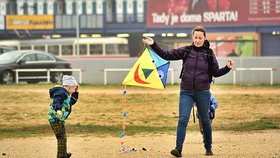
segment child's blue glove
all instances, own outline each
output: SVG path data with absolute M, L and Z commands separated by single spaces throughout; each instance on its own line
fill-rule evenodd
M 214 107 L 212 106 L 210 106 L 210 111 L 212 111 L 210 112 L 215 111 Z
M 215 118 L 215 111 L 212 107 L 212 111 L 210 107 L 209 117 L 211 120 Z

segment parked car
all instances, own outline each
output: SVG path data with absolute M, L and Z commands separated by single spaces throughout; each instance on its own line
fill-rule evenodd
M 69 69 L 71 68 L 71 64 L 67 61 L 61 59 L 51 54 L 47 53 L 37 50 L 25 50 L 17 51 L 19 50 L 15 51 L 12 51 L 4 53 L 0 55 L 0 83 L 3 84 L 9 84 L 15 82 L 15 69 Z M 46 76 L 47 76 L 47 72 L 42 72 L 33 71 L 29 72 L 19 72 L 19 75 L 21 78 L 20 81 L 25 81 L 29 83 L 36 83 L 42 81 L 47 81 Z M 50 73 L 51 78 L 50 79 L 51 82 L 56 83 L 61 83 L 62 81 L 62 77 L 65 73 L 65 75 L 70 75 L 73 73 L 70 71 L 61 72 L 59 71 L 55 71 Z

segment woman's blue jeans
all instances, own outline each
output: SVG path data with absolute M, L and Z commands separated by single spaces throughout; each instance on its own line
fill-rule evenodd
M 206 150 L 208 150 L 212 148 L 212 130 L 210 121 L 209 116 L 210 96 L 210 91 L 208 90 L 196 91 L 182 90 L 180 91 L 179 108 L 179 119 L 177 129 L 177 133 L 176 148 L 181 151 L 182 151 L 183 145 L 185 138 L 186 134 L 186 130 L 190 116 L 191 111 L 195 101 L 197 108 L 200 118 L 202 122 L 204 134 L 204 146 Z

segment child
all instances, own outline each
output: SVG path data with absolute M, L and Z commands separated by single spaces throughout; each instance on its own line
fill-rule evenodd
M 78 84 L 73 76 L 64 75 L 62 81 L 63 79 L 63 83 L 62 86 L 58 85 L 49 90 L 50 97 L 52 100 L 50 103 L 50 110 L 48 114 L 49 118 L 49 122 L 56 137 L 57 141 L 57 158 L 67 158 L 71 157 L 71 153 L 67 153 L 67 140 L 65 126 L 65 121 L 71 113 L 72 109 L 72 106 L 77 102 L 79 93 L 78 90 L 79 85 Z
M 215 111 L 218 107 L 218 103 L 216 99 L 213 94 L 211 94 L 210 99 L 209 114 L 210 123 L 212 123 L 212 122 L 215 117 Z M 204 134 L 203 129 L 202 122 L 200 119 L 199 124 L 200 131 L 203 136 L 204 139 Z M 200 118 L 198 112 L 198 110 L 196 114 L 196 115 L 199 120 Z

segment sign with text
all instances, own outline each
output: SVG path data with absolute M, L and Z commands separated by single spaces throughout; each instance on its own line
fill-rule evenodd
M 229 25 L 264 24 L 280 24 L 280 0 L 152 0 L 148 1 L 147 16 L 147 27 L 172 26 L 202 25 Z
M 53 29 L 54 27 L 54 20 L 52 15 L 7 15 L 6 18 L 6 29 L 9 30 L 27 30 L 25 29 L 32 30 L 38 30 Z

